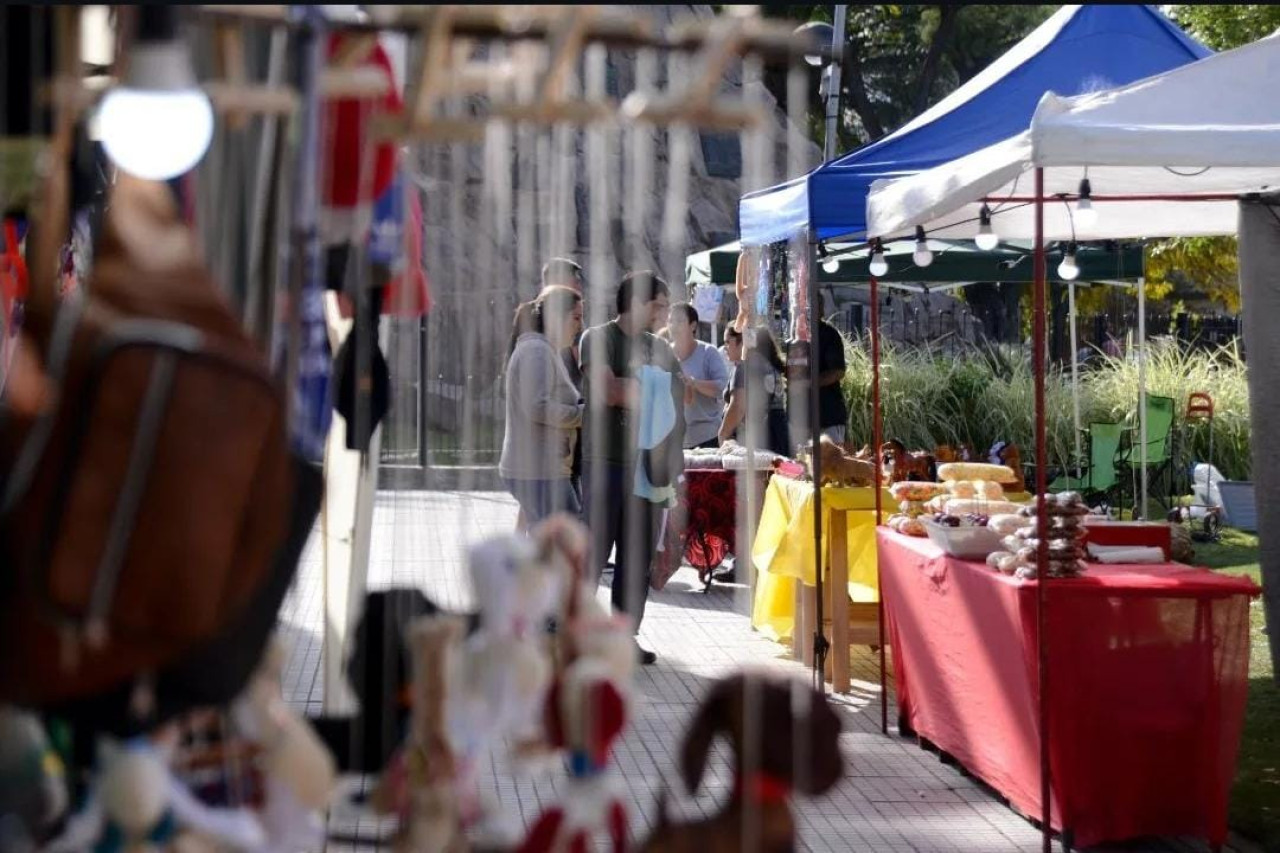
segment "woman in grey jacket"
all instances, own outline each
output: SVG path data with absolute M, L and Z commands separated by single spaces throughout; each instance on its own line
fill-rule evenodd
M 583 402 L 560 353 L 574 342 L 582 331 L 582 295 L 567 287 L 547 287 L 537 299 L 527 319 L 517 316 L 517 323 L 527 322 L 524 331 L 519 331 L 505 371 L 506 423 L 499 473 L 520 506 L 527 525 L 533 525 L 557 511 L 580 515 L 581 501 L 571 481 L 571 468 L 577 427 L 582 423 Z

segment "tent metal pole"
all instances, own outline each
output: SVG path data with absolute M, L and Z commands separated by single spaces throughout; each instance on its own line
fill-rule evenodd
M 1145 322 L 1145 278 L 1140 278 L 1138 286 L 1138 325 L 1139 377 L 1139 405 L 1138 409 L 1140 452 L 1141 503 L 1135 510 L 1135 518 L 1146 520 L 1148 493 L 1148 480 L 1147 461 L 1148 453 L 1147 414 L 1146 410 L 1147 394 L 1146 374 L 1147 354 L 1147 346 Z
M 1036 473 L 1035 478 L 1037 514 L 1036 595 L 1038 654 L 1038 701 L 1040 744 L 1042 853 L 1051 853 L 1052 842 L 1049 732 L 1049 705 L 1047 694 L 1049 679 L 1048 635 L 1045 615 L 1048 579 L 1048 536 L 1045 493 L 1046 487 L 1045 335 L 1046 315 L 1046 263 L 1044 243 L 1044 169 L 1037 166 L 1035 174 L 1035 228 L 1033 302 L 1033 357 Z
M 810 460 L 814 491 L 813 496 L 814 575 L 815 579 L 816 619 L 812 634 L 814 675 L 818 690 L 825 694 L 825 662 L 828 650 L 825 636 L 823 528 L 822 474 L 821 455 L 818 451 L 821 432 L 819 392 L 820 366 L 819 362 L 821 314 L 817 270 L 818 259 L 816 234 L 811 232 L 808 245 L 809 256 L 805 271 L 809 305 L 809 414 L 812 440 Z
M 1078 346 L 1076 292 L 1076 285 L 1072 281 L 1068 286 L 1070 331 L 1073 418 L 1074 434 L 1074 450 L 1076 460 L 1080 460 L 1082 453 L 1081 420 L 1078 369 Z
M 872 443 L 874 463 L 873 474 L 875 521 L 877 528 L 882 522 L 882 498 L 880 454 L 882 427 L 880 405 L 880 343 L 879 320 L 879 282 L 874 276 L 870 280 L 871 319 L 871 349 L 873 373 L 872 380 Z M 888 699 L 886 669 L 885 612 L 879 560 L 877 561 L 878 636 L 882 734 L 888 734 Z

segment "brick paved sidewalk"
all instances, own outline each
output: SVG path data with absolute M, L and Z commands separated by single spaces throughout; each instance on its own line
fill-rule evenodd
M 986 788 L 906 739 L 881 735 L 877 659 L 864 648 L 855 651 L 853 694 L 833 697 L 846 724 L 841 743 L 847 760 L 847 778 L 827 797 L 796 802 L 803 849 L 811 851 L 891 851 L 988 853 L 1040 850 L 1040 833 Z M 662 591 L 651 596 L 640 638 L 660 655 L 658 664 L 638 670 L 639 714 L 616 754 L 618 774 L 634 796 L 633 834 L 644 838 L 653 820 L 657 791 L 663 786 L 681 792 L 675 763 L 684 727 L 710 682 L 744 664 L 761 665 L 804 677 L 807 670 L 786 658 L 786 649 L 759 636 L 749 628 L 747 588 L 720 584 L 704 595 L 694 571 L 685 566 Z M 463 562 L 466 547 L 484 536 L 513 529 L 516 505 L 505 493 L 383 492 L 377 498 L 369 588 L 414 584 L 444 608 L 465 609 L 471 606 Z M 307 549 L 298 581 L 283 610 L 284 631 L 293 648 L 286 679 L 286 696 L 298 707 L 318 715 L 322 690 L 319 655 L 322 620 L 321 573 L 317 535 Z M 495 759 L 485 776 L 501 803 L 528 822 L 557 797 L 558 778 L 518 779 Z M 724 753 L 714 757 L 701 794 L 694 801 L 680 794 L 672 812 L 683 817 L 714 809 L 728 788 Z M 387 832 L 388 827 L 335 810 L 330 822 L 331 832 L 365 835 Z M 1107 847 L 1105 851 L 1205 851 L 1207 847 L 1167 839 Z M 364 780 L 352 779 L 349 785 L 358 789 Z

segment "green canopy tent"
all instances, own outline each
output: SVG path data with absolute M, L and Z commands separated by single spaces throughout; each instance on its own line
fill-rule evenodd
M 1003 243 L 992 251 L 980 250 L 969 240 L 929 240 L 935 259 L 926 269 L 916 266 L 911 258 L 916 248 L 913 241 L 904 240 L 885 244 L 883 254 L 890 270 L 877 279 L 882 285 L 908 284 L 914 286 L 905 289 L 922 290 L 921 283 L 927 283 L 932 291 L 950 289 L 978 282 L 1003 283 L 1029 283 L 1033 280 L 1031 244 Z M 1127 245 L 1115 248 L 1083 246 L 1077 250 L 1078 282 L 1132 281 L 1143 275 L 1143 252 L 1139 245 Z M 740 244 L 733 242 L 687 256 L 685 278 L 687 284 L 734 285 Z M 839 268 L 834 274 L 819 266 L 818 279 L 820 284 L 863 284 L 869 280 L 870 248 L 863 244 L 825 244 L 826 257 L 839 259 Z M 1064 283 L 1056 272 L 1062 253 L 1049 253 L 1050 280 Z
M 979 249 L 971 240 L 929 240 L 933 261 L 926 267 L 917 266 L 912 258 L 917 245 L 911 240 L 899 240 L 882 245 L 888 272 L 875 278 L 880 286 L 915 292 L 941 292 L 979 283 L 1031 283 L 1033 279 L 1033 244 L 1005 241 L 992 250 Z M 1065 248 L 1046 252 L 1046 272 L 1049 281 L 1068 284 L 1068 297 L 1075 452 L 1080 457 L 1081 418 L 1079 405 L 1076 288 L 1095 283 L 1129 288 L 1144 278 L 1144 254 L 1141 245 L 1112 243 L 1101 246 L 1079 246 L 1075 260 L 1080 273 L 1075 280 L 1065 280 L 1057 273 Z M 869 283 L 870 245 L 830 243 L 822 244 L 819 254 L 840 264 L 833 273 L 820 263 L 817 268 L 819 285 L 863 285 Z M 691 285 L 733 286 L 741 244 L 734 242 L 687 256 L 686 261 L 686 284 Z

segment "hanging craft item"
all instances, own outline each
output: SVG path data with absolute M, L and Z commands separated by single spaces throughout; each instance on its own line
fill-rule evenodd
M 285 648 L 278 639 L 269 643 L 263 662 L 248 688 L 232 707 L 231 714 L 237 732 L 250 740 L 258 749 L 256 764 L 263 777 L 264 795 L 259 817 L 267 837 L 266 850 L 275 853 L 321 849 L 324 845 L 324 821 L 322 815 L 335 791 L 336 771 L 334 760 L 308 723 L 288 706 L 281 689 L 285 658 Z
M 27 268 L 19 246 L 19 229 L 16 219 L 5 217 L 3 224 L 3 252 L 0 256 L 0 391 L 3 391 L 10 361 L 17 343 L 17 332 L 20 325 L 21 301 L 25 298 L 28 286 Z
M 55 319 L 42 313 L 57 300 L 32 291 L 31 341 L 41 352 L 54 400 L 35 418 L 8 417 L 0 428 L 0 471 L 8 472 L 0 502 L 0 563 L 13 568 L 18 581 L 0 603 L 0 647 L 25 651 L 0 658 L 0 697 L 36 706 L 72 700 L 125 685 L 171 664 L 235 620 L 258 592 L 284 544 L 293 482 L 283 431 L 283 405 L 256 345 L 247 338 L 197 255 L 194 237 L 180 221 L 166 187 L 121 175 L 114 188 L 91 286 L 60 306 Z M 52 286 L 48 275 L 32 282 L 35 288 Z
M 640 849 L 644 853 L 701 853 L 713 850 L 794 850 L 799 848 L 795 818 L 788 801 L 793 793 L 817 797 L 831 790 L 842 777 L 844 765 L 839 743 L 841 721 L 822 694 L 807 685 L 759 673 L 741 673 L 718 681 L 702 703 L 683 741 L 680 773 L 690 796 L 697 794 L 716 737 L 726 737 L 734 758 L 732 790 L 719 812 L 700 821 L 674 824 L 666 813 L 665 792 L 659 800 L 658 826 Z
M 792 340 L 810 341 L 809 259 L 807 248 L 801 238 L 790 242 L 788 258 L 789 264 L 788 291 L 790 306 L 791 326 L 786 337 Z
M 735 293 L 738 303 L 738 310 L 732 326 L 737 332 L 742 333 L 753 324 L 753 319 L 761 273 L 761 250 L 744 247 L 739 256 L 735 279 Z
M 66 777 L 60 757 L 52 748 L 43 726 L 34 714 L 6 706 L 0 706 L 0 850 L 13 851 L 38 849 L 49 837 L 68 807 Z
M 407 190 L 407 215 L 403 235 L 403 262 L 394 273 L 387 287 L 383 307 L 383 313 L 392 316 L 405 318 L 422 317 L 430 312 L 432 303 L 428 278 L 423 266 L 423 237 L 425 228 L 421 198 L 416 187 L 410 184 Z
M 373 205 L 391 186 L 396 170 L 396 147 L 392 141 L 373 142 L 372 125 L 376 114 L 398 114 L 402 107 L 389 57 L 382 44 L 361 34 L 332 33 L 328 38 L 326 54 L 329 63 L 342 62 L 385 80 L 385 92 L 377 97 L 339 97 L 325 99 L 320 124 L 323 156 L 320 175 L 321 197 L 320 234 L 324 245 L 361 241 L 368 232 L 374 216 Z
M 613 853 L 623 853 L 627 844 L 626 791 L 609 768 L 613 745 L 624 731 L 628 718 L 636 650 L 628 619 L 610 616 L 597 600 L 593 584 L 585 580 L 585 530 L 580 523 L 566 517 L 552 518 L 538 534 L 565 557 L 574 577 L 568 588 L 560 633 L 563 638 L 556 674 L 545 701 L 543 723 L 548 744 L 564 753 L 570 777 L 562 801 L 542 812 L 519 848 L 519 853 L 548 853 L 595 849 L 594 840 L 599 834 L 608 837 Z
M 458 643 L 444 685 L 447 732 L 459 818 L 479 843 L 508 848 L 518 837 L 518 828 L 510 816 L 480 790 L 478 774 L 491 749 L 506 737 L 518 742 L 528 741 L 536 729 L 550 681 L 551 661 L 541 633 L 561 598 L 562 576 L 557 563 L 525 537 L 503 536 L 484 541 L 471 550 L 469 561 L 475 600 L 479 603 L 479 628 Z M 414 777 L 414 762 L 421 760 L 418 743 L 411 739 L 390 762 L 377 798 L 383 810 L 403 811 L 406 803 L 412 804 L 415 785 L 426 785 L 425 777 Z
M 409 627 L 405 639 L 412 661 L 410 730 L 405 745 L 391 761 L 372 797 L 373 808 L 381 814 L 396 814 L 401 822 L 392 848 L 399 853 L 430 851 L 437 853 L 464 853 L 468 847 L 463 831 L 458 788 L 459 766 L 450 735 L 449 706 L 451 684 L 456 682 L 464 624 L 459 617 L 437 614 L 420 618 Z
M 250 810 L 213 808 L 200 801 L 172 772 L 171 761 L 177 741 L 177 728 L 169 725 L 151 737 L 139 737 L 121 743 L 105 738 L 99 741 L 99 765 L 83 807 L 69 820 L 64 831 L 44 848 L 44 853 L 81 853 L 87 849 L 97 853 L 130 853 L 142 849 L 180 849 L 183 844 L 200 845 L 192 849 L 263 850 L 267 839 L 259 820 Z
M 274 363 L 290 381 L 290 434 L 293 450 L 310 462 L 323 461 L 326 442 L 332 419 L 330 391 L 331 356 L 324 306 L 324 272 L 319 238 L 317 181 L 320 171 L 322 145 L 319 92 L 319 81 L 323 68 L 323 46 L 319 41 L 325 23 L 320 8 L 311 5 L 294 7 L 293 14 L 303 25 L 297 36 L 300 72 L 301 122 L 293 179 L 290 278 L 295 301 L 287 301 L 279 312 L 272 354 Z

